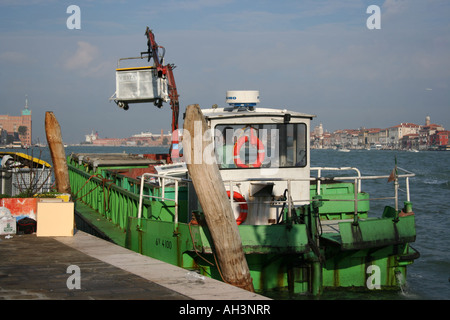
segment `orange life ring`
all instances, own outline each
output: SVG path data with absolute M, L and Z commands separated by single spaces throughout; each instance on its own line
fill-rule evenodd
M 248 206 L 244 197 L 239 193 L 235 191 L 233 193 L 233 200 L 237 202 L 239 202 L 240 212 L 240 214 L 238 218 L 236 219 L 237 225 L 239 225 L 245 221 L 247 217 L 248 211 Z M 227 194 L 230 199 L 230 191 L 227 191 Z
M 250 136 L 250 144 L 256 145 L 258 154 L 256 161 L 252 164 L 247 165 L 241 161 L 240 156 L 240 151 L 242 147 L 249 140 L 247 135 L 241 137 L 236 143 L 234 147 L 234 162 L 238 168 L 247 168 L 251 167 L 256 168 L 261 167 L 263 161 L 265 157 L 265 153 L 264 146 L 260 139 L 253 134 L 253 129 L 251 129 Z

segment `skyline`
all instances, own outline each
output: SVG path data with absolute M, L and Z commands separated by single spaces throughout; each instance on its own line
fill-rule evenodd
M 315 127 L 322 125 L 323 127 L 324 132 L 327 132 L 332 133 L 337 131 L 350 130 L 361 130 L 363 129 L 368 130 L 379 129 L 384 130 L 400 126 L 403 124 L 410 124 L 420 126 L 420 127 L 427 126 L 426 122 L 426 118 L 424 118 L 422 123 L 418 122 L 419 123 L 415 123 L 407 121 L 402 121 L 398 123 L 388 126 L 377 126 L 371 127 L 357 126 L 342 128 L 338 128 L 331 131 L 325 128 L 327 127 L 323 126 L 323 123 L 319 123 L 312 127 L 310 131 L 314 131 Z M 429 117 L 431 122 L 429 123 L 432 125 L 442 126 L 446 131 L 448 129 L 447 128 L 439 123 L 435 122 L 433 122 L 433 118 L 429 116 L 426 117 Z
M 175 63 L 174 75 L 180 97 L 180 128 L 183 124 L 182 114 L 188 104 L 198 104 L 204 109 L 216 104 L 224 107 L 226 90 L 260 90 L 260 107 L 281 108 L 316 115 L 310 129 L 322 122 L 330 131 L 351 127 L 355 122 L 367 128 L 378 127 L 381 122 L 388 127 L 403 122 L 422 124 L 427 115 L 431 115 L 431 122 L 450 128 L 450 39 L 449 2 L 444 0 L 414 1 L 387 0 L 383 1 L 237 1 L 229 0 L 165 1 L 134 1 L 130 4 L 120 0 L 98 1 L 66 1 L 46 0 L 20 1 L 0 0 L 0 76 L 1 114 L 18 115 L 25 104 L 26 95 L 33 114 L 33 140 L 46 141 L 44 123 L 45 111 L 53 111 L 60 124 L 64 141 L 68 143 L 83 141 L 83 137 L 94 129 L 104 136 L 115 138 L 130 136 L 138 132 L 168 130 L 171 122 L 171 109 L 167 102 L 160 110 L 152 104 L 132 104 L 127 112 L 109 101 L 115 90 L 115 69 L 119 58 L 137 56 L 146 49 L 145 27 L 152 28 L 158 45 L 166 47 L 165 63 Z M 369 30 L 366 23 L 370 15 L 366 11 L 371 4 L 381 7 L 381 29 Z M 80 30 L 66 28 L 70 15 L 66 11 L 70 5 L 78 5 L 81 13 Z
M 426 126 L 426 118 L 424 118 L 422 123 L 415 123 L 404 121 L 394 124 L 390 126 L 377 126 L 368 128 L 361 126 L 355 126 L 343 128 L 337 128 L 333 130 L 329 130 L 321 123 L 312 124 L 310 128 L 310 132 L 315 131 L 316 127 L 322 126 L 324 133 L 334 133 L 338 131 L 343 131 L 347 130 L 354 131 L 358 131 L 363 129 L 368 130 L 372 130 L 376 129 L 385 130 L 391 128 L 397 127 L 403 124 L 411 124 L 416 125 L 421 127 Z M 94 132 L 99 135 L 99 139 L 106 139 L 115 138 L 119 139 L 130 138 L 140 135 L 138 133 L 135 133 L 130 136 L 124 137 L 108 137 L 102 136 L 101 132 L 95 131 L 95 129 L 90 132 Z M 150 133 L 156 136 L 160 135 L 159 129 L 155 128 L 155 131 L 147 130 L 146 133 Z M 431 124 L 440 126 L 441 124 L 434 122 L 432 117 L 430 117 Z M 443 130 L 449 130 L 445 126 L 441 126 L 445 129 Z M 169 135 L 170 131 L 169 129 L 168 133 Z M 142 134 L 145 132 L 141 132 L 140 134 Z

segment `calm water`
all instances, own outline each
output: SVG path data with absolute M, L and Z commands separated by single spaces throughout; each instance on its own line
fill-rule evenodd
M 413 247 L 419 251 L 422 256 L 408 268 L 407 286 L 401 292 L 388 292 L 350 293 L 346 295 L 331 293 L 326 294 L 321 298 L 328 299 L 356 298 L 362 299 L 450 299 L 450 195 L 450 152 L 425 151 L 416 153 L 400 151 L 370 150 L 353 150 L 349 153 L 332 150 L 311 150 L 311 166 L 356 167 L 361 171 L 362 175 L 388 175 L 394 166 L 396 156 L 398 166 L 415 173 L 415 177 L 410 179 L 410 192 L 416 219 L 417 237 Z M 167 148 L 109 147 L 66 147 L 66 153 L 77 152 L 98 152 L 157 153 L 165 152 Z M 374 196 L 393 196 L 393 184 L 384 179 L 373 183 L 363 182 L 362 189 Z M 51 162 L 49 153 L 47 148 L 39 149 L 35 148 L 24 152 Z M 386 203 L 382 201 L 379 203 L 371 203 L 371 210 L 375 216 L 381 215 L 381 211 Z M 293 297 L 300 299 L 304 297 Z

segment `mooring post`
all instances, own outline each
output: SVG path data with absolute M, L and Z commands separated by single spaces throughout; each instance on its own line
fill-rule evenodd
M 45 128 L 47 140 L 49 147 L 51 155 L 53 166 L 57 191 L 61 193 L 71 193 L 70 183 L 67 164 L 66 159 L 62 138 L 60 126 L 53 112 L 46 112 L 45 121 Z
M 200 107 L 196 105 L 189 105 L 186 110 L 183 135 L 184 154 L 188 171 L 203 211 L 208 228 L 212 238 L 220 270 L 225 282 L 252 292 L 254 289 L 247 262 L 243 251 L 242 244 L 237 224 L 215 158 L 213 148 L 211 148 L 213 135 L 207 135 L 208 128 Z

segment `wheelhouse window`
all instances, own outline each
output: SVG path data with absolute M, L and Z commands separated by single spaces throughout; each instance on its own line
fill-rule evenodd
M 283 123 L 279 124 L 231 124 L 221 124 L 216 126 L 214 131 L 215 141 L 215 151 L 216 159 L 220 169 L 251 168 L 267 168 L 304 167 L 307 163 L 307 145 L 306 124 L 302 123 Z

